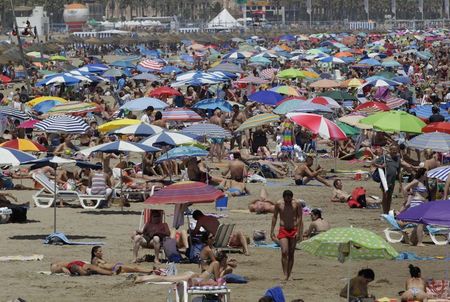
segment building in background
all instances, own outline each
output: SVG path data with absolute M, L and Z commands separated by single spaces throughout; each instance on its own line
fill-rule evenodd
M 36 31 L 39 37 L 46 37 L 49 32 L 49 18 L 43 6 L 30 7 L 24 6 L 20 6 L 15 8 L 16 18 L 17 24 L 19 28 L 19 31 L 23 31 L 27 25 L 27 21 L 29 21 L 32 28 L 36 28 Z
M 89 9 L 86 5 L 77 3 L 72 3 L 74 4 L 69 4 L 65 6 L 63 14 L 64 21 L 68 28 L 70 32 L 81 31 L 89 18 Z

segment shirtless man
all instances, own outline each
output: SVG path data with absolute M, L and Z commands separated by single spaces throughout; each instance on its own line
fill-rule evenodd
M 235 131 L 246 119 L 246 117 L 244 113 L 239 111 L 239 106 L 237 105 L 233 105 L 232 110 L 233 108 L 232 115 L 230 129 L 231 131 Z M 242 138 L 241 133 L 237 133 L 231 138 L 230 145 L 230 149 L 234 148 L 235 141 L 237 138 L 238 145 L 240 149 L 242 146 Z
M 276 202 L 271 227 L 271 237 L 274 242 L 278 240 L 281 247 L 281 257 L 282 267 L 286 282 L 290 277 L 294 261 L 294 255 L 297 242 L 302 240 L 303 230 L 302 211 L 302 207 L 299 201 L 293 199 L 293 193 L 289 190 L 285 190 L 283 193 L 283 199 Z M 275 228 L 278 216 L 280 216 L 280 224 L 278 236 L 275 236 Z
M 241 154 L 238 152 L 234 152 L 233 155 L 234 156 L 234 160 L 230 161 L 227 168 L 221 175 L 225 176 L 229 174 L 231 179 L 236 181 L 239 182 L 244 182 L 244 178 L 246 177 L 247 173 L 247 168 L 245 164 L 241 159 Z
M 308 156 L 305 163 L 298 165 L 294 171 L 294 176 L 295 184 L 298 185 L 306 185 L 310 180 L 315 179 L 329 187 L 331 187 L 331 186 L 324 178 L 319 175 L 323 170 L 323 169 L 319 164 L 316 170 L 312 170 L 312 166 L 314 162 L 313 158 L 309 156 Z
M 322 232 L 324 232 L 330 229 L 330 226 L 328 222 L 322 218 L 322 214 L 321 210 L 317 209 L 313 209 L 311 212 L 311 218 L 312 222 L 309 226 L 308 230 L 305 231 L 303 235 L 304 238 L 310 238 Z
M 224 138 L 222 137 L 211 137 L 211 146 L 210 153 L 211 159 L 212 161 L 215 155 L 218 159 L 220 163 L 222 159 L 224 152 Z M 221 127 L 223 126 L 224 119 L 222 113 L 221 109 L 216 109 L 213 116 L 209 119 L 210 123 L 217 125 Z
M 251 213 L 261 214 L 274 213 L 275 209 L 275 205 L 272 201 L 268 200 L 268 195 L 267 190 L 263 187 L 260 192 L 260 197 L 252 202 L 248 204 L 248 208 Z

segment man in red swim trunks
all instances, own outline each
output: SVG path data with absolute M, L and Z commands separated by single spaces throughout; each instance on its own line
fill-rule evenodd
M 285 279 L 288 280 L 290 276 L 294 262 L 294 256 L 296 243 L 302 239 L 303 230 L 302 211 L 302 207 L 299 201 L 293 199 L 293 193 L 289 190 L 285 190 L 283 193 L 283 199 L 276 202 L 271 226 L 271 237 L 273 241 L 279 241 L 282 255 L 281 256 L 282 267 Z M 275 228 L 278 216 L 280 216 L 280 224 L 278 236 L 275 236 Z

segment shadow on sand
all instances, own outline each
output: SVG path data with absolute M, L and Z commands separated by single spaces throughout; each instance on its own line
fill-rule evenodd
M 50 234 L 35 234 L 33 235 L 17 235 L 9 237 L 9 239 L 16 240 L 43 240 Z M 103 236 L 97 236 L 79 235 L 67 235 L 68 239 L 72 240 L 89 239 L 104 239 L 107 237 Z
M 130 211 L 112 210 L 100 210 L 98 211 L 83 211 L 79 212 L 82 214 L 99 215 L 140 215 L 143 213 L 140 211 Z

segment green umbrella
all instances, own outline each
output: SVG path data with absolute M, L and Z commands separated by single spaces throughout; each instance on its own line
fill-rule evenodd
M 278 77 L 281 78 L 299 78 L 304 76 L 304 74 L 299 70 L 292 68 L 281 71 L 281 72 L 278 73 Z
M 324 92 L 319 94 L 319 96 L 324 96 L 329 97 L 335 100 L 358 100 L 358 98 L 345 91 L 339 90 L 332 90 L 334 91 L 330 91 Z
M 280 116 L 276 115 L 277 114 L 263 113 L 265 114 L 260 114 L 248 119 L 237 128 L 236 131 L 242 131 L 248 129 L 255 128 L 259 126 L 267 124 L 273 122 L 277 122 L 280 120 Z
M 248 60 L 252 63 L 269 64 L 272 62 L 268 59 L 264 57 L 260 56 L 255 56 L 249 59 L 251 60 Z
M 53 55 L 55 56 L 51 56 L 50 59 L 52 61 L 67 61 L 67 58 L 65 56 L 57 55 Z
M 354 127 L 351 126 L 345 123 L 338 121 L 336 123 L 343 132 L 349 137 L 360 134 L 360 130 L 358 128 Z
M 391 72 L 385 71 L 384 72 L 380 72 L 376 74 L 375 75 L 375 76 L 379 76 L 389 80 L 395 77 L 397 75 Z
M 376 113 L 360 120 L 360 123 L 365 124 L 372 125 L 375 129 L 388 132 L 397 132 L 418 133 L 422 133 L 422 128 L 426 126 L 424 122 L 415 116 L 414 116 L 403 111 L 392 111 L 380 112 Z

